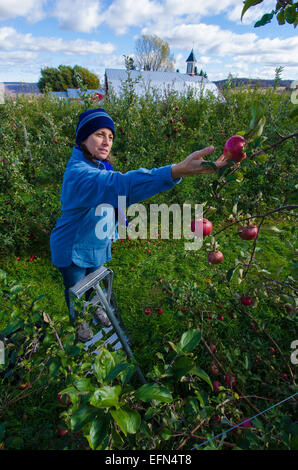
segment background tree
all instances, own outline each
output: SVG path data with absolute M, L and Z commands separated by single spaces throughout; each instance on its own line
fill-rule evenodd
M 128 70 L 136 70 L 136 66 L 135 66 L 133 57 L 127 56 L 124 55 L 125 63 L 125 68 Z
M 208 77 L 206 72 L 205 72 L 201 69 L 199 73 L 196 75 L 202 76 L 202 77 L 207 79 Z
M 170 71 L 174 70 L 174 57 L 171 53 L 169 44 L 165 41 L 155 35 L 141 35 L 143 36 L 136 41 L 135 50 L 135 63 L 138 69 L 145 70 L 158 71 L 156 70 Z
M 75 78 L 76 88 L 79 86 L 79 78 L 88 88 L 89 89 L 98 89 L 100 86 L 100 82 L 98 77 L 87 69 L 78 65 L 75 65 L 73 69 Z
M 87 69 L 77 65 L 73 67 L 60 64 L 58 68 L 47 67 L 41 70 L 41 77 L 38 83 L 38 86 L 41 92 L 45 91 L 46 87 L 50 88 L 54 91 L 65 91 L 69 88 L 79 88 L 81 84 L 85 85 L 90 89 L 95 89 L 99 88 L 100 84 L 98 77 Z

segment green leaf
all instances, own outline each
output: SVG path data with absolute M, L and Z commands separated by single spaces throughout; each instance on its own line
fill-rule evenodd
M 0 280 L 2 280 L 6 279 L 7 275 L 6 272 L 1 269 L 0 270 Z
M 201 391 L 195 390 L 195 394 L 199 400 L 201 407 L 204 408 L 207 406 L 208 402 L 208 395 L 202 389 Z
M 263 26 L 271 22 L 272 19 L 274 15 L 274 11 L 273 9 L 271 13 L 264 14 L 260 20 L 255 23 L 254 27 L 258 27 Z
M 226 275 L 226 278 L 228 282 L 230 282 L 234 273 L 235 268 L 230 268 L 232 269 L 229 269 Z
M 287 23 L 291 24 L 295 23 L 296 17 L 296 8 L 295 4 L 293 5 L 287 5 L 284 11 L 285 11 L 285 19 L 287 22 Z
M 269 158 L 267 154 L 261 153 L 263 154 L 261 154 L 256 157 L 256 161 L 261 164 L 267 163 L 266 162 L 268 159 Z
M 279 25 L 281 25 L 285 24 L 285 15 L 284 10 L 282 10 L 277 14 L 277 18 Z
M 95 415 L 98 411 L 91 407 L 90 405 L 86 404 L 87 405 L 83 405 L 77 410 L 72 414 L 71 421 L 71 428 L 73 432 L 77 432 L 78 431 L 87 423 L 93 419 Z
M 140 400 L 146 402 L 153 400 L 157 400 L 164 403 L 168 403 L 172 401 L 172 396 L 171 394 L 166 388 L 162 387 L 156 383 L 150 383 L 142 385 L 139 389 L 138 388 L 135 392 L 135 397 Z
M 112 387 L 108 385 L 106 385 L 96 390 L 93 394 L 90 400 L 90 404 L 98 408 L 104 408 L 113 406 L 118 407 L 118 402 L 119 396 L 121 392 L 121 387 L 122 386 L 118 385 Z
M 192 351 L 199 343 L 201 339 L 201 333 L 199 330 L 195 329 L 194 330 L 190 330 L 184 333 L 183 334 L 180 340 L 179 345 L 183 351 L 187 353 Z
M 294 119 L 298 117 L 298 106 L 296 106 L 291 112 L 289 115 L 290 119 Z
M 236 181 L 238 182 L 242 182 L 244 178 L 244 176 L 242 172 L 237 172 Z
M 66 388 L 59 392 L 59 394 L 64 395 L 62 394 L 67 394 L 80 395 L 81 393 L 81 392 L 77 390 L 74 386 L 70 386 Z
M 141 432 L 146 437 L 150 439 L 152 438 L 152 437 L 149 426 L 148 425 L 145 421 L 142 421 L 141 423 L 139 432 Z
M 94 374 L 99 382 L 102 383 L 106 381 L 106 377 L 109 375 L 110 371 L 114 368 L 115 364 L 114 358 L 112 353 L 105 348 L 103 348 L 100 353 L 101 354 L 98 354 L 94 362 Z
M 227 166 L 223 166 L 225 167 L 220 168 L 218 172 L 218 176 L 220 177 L 224 175 L 229 169 L 229 167 Z
M 7 325 L 6 328 L 0 331 L 0 335 L 5 337 L 5 336 L 9 335 L 13 332 L 19 328 L 23 328 L 24 324 L 24 322 L 22 321 L 15 321 L 17 322 L 12 322 Z
M 249 124 L 250 129 L 254 129 L 257 124 L 262 117 L 264 116 L 265 110 L 264 104 L 260 102 L 253 102 L 251 106 L 251 116 L 250 126 Z
M 109 429 L 110 419 L 109 415 L 103 412 L 99 413 L 101 414 L 97 414 L 96 418 L 92 421 L 89 433 L 89 437 L 92 450 L 96 450 L 97 449 L 104 439 L 109 433 Z
M 163 440 L 167 440 L 170 439 L 173 434 L 173 433 L 170 429 L 164 428 L 163 428 L 160 435 L 161 435 L 161 436 Z
M 189 357 L 185 356 L 183 356 L 176 359 L 173 365 L 173 372 L 174 372 L 177 379 L 178 380 L 179 380 L 193 369 L 195 365 L 194 361 Z
M 199 377 L 207 383 L 211 388 L 213 391 L 213 386 L 210 378 L 206 372 L 201 369 L 197 367 L 195 367 L 191 372 L 191 374 L 195 375 Z
M 50 362 L 49 369 L 49 373 L 50 377 L 54 377 L 58 372 L 61 366 L 61 362 L 60 359 L 52 359 Z
M 173 342 L 169 341 L 168 343 L 169 343 L 173 350 L 177 353 L 180 351 L 180 347 L 176 346 Z
M 89 392 L 94 391 L 94 387 L 91 383 L 91 379 L 87 378 L 83 378 L 73 382 L 73 386 L 76 387 L 74 388 L 81 392 Z
M 43 294 L 37 297 L 32 301 L 32 305 L 43 298 L 47 296 L 44 294 Z
M 256 4 L 262 3 L 263 0 L 246 0 L 244 6 L 242 10 L 241 17 L 241 22 L 242 20 L 242 19 L 247 10 L 253 6 L 258 5 Z
M 16 285 L 15 285 L 11 288 L 9 292 L 15 294 L 16 294 L 27 288 L 28 287 L 24 286 L 18 284 Z
M 273 231 L 277 233 L 281 233 L 282 231 L 282 230 L 275 226 L 262 226 L 262 230 L 264 230 Z
M 217 171 L 217 167 L 213 162 L 205 161 L 206 162 L 202 162 L 201 165 L 204 166 L 208 166 L 215 170 L 216 171 Z
M 120 373 L 120 379 L 122 384 L 128 384 L 132 376 L 136 371 L 137 370 L 137 366 L 133 364 L 129 364 L 129 366 L 121 372 Z
M 132 410 L 127 408 L 120 408 L 116 410 L 112 409 L 110 412 L 113 418 L 125 435 L 130 434 L 135 434 L 138 430 L 141 423 L 141 416 L 136 410 Z
M 116 378 L 119 374 L 130 366 L 130 364 L 128 363 L 121 363 L 123 364 L 119 364 L 112 368 L 108 374 L 105 378 L 105 382 L 109 382 Z

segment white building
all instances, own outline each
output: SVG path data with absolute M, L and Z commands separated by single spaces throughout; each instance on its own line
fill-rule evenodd
M 193 90 L 199 97 L 202 92 L 204 96 L 208 90 L 211 92 L 217 97 L 219 97 L 219 91 L 216 85 L 200 75 L 195 75 L 195 66 L 196 60 L 192 49 L 187 61 L 186 59 L 187 65 L 186 73 L 157 71 L 143 71 L 131 70 L 129 71 L 130 77 L 135 82 L 134 87 L 135 93 L 139 96 L 143 96 L 152 88 L 163 94 L 171 90 L 185 95 L 189 89 Z M 105 70 L 105 92 L 106 94 L 112 89 L 116 96 L 119 96 L 123 87 L 123 83 L 128 79 L 128 72 L 124 69 L 108 69 Z

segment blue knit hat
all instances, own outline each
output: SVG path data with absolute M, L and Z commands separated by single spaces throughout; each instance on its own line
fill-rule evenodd
M 115 136 L 115 128 L 114 123 L 112 119 L 106 111 L 102 108 L 98 108 L 96 109 L 88 110 L 84 112 L 79 115 L 79 119 L 76 130 L 76 142 L 78 146 L 83 141 L 90 135 L 100 128 L 109 128 Z

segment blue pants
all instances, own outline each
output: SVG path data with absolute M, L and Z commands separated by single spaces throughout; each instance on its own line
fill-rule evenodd
M 87 275 L 97 270 L 100 266 L 96 267 L 92 267 L 84 268 L 78 266 L 72 262 L 71 266 L 59 268 L 60 273 L 61 272 L 65 289 L 65 299 L 69 311 L 70 319 L 71 324 L 74 320 L 74 309 L 70 308 L 70 304 L 69 289 L 75 285 L 75 284 L 81 280 Z M 85 297 L 86 301 L 88 300 L 93 290 L 94 289 L 90 289 L 86 292 Z

